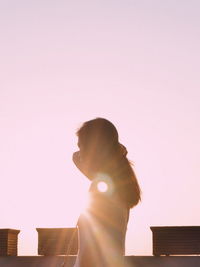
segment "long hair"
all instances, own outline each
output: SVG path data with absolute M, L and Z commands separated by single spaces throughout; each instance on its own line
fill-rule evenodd
M 77 135 L 79 139 L 79 145 L 81 153 L 82 160 L 87 163 L 87 167 L 90 169 L 91 173 L 100 173 L 100 172 L 108 174 L 112 179 L 115 186 L 116 190 L 119 195 L 120 199 L 130 208 L 135 207 L 141 199 L 141 193 L 139 185 L 131 163 L 127 158 L 127 150 L 123 145 L 119 143 L 119 139 L 117 130 L 115 126 L 109 121 L 103 118 L 97 118 L 92 120 L 91 120 L 84 123 L 81 128 L 77 131 Z

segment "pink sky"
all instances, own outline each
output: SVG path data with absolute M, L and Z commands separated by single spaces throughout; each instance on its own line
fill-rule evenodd
M 172 1 L 145 0 L 141 1 L 122 0 L 82 1 L 39 1 L 8 0 L 0 2 L 0 59 L 0 172 L 1 184 L 0 205 L 1 215 L 0 228 L 14 228 L 22 230 L 19 239 L 19 255 L 37 254 L 37 240 L 36 227 L 66 227 L 74 225 L 83 206 L 89 183 L 76 169 L 71 160 L 72 153 L 77 149 L 75 131 L 84 121 L 98 116 L 110 119 L 118 128 L 121 142 L 127 147 L 130 159 L 134 161 L 136 173 L 143 192 L 142 203 L 132 210 L 128 228 L 126 250 L 128 254 L 140 255 L 152 254 L 150 226 L 165 225 L 200 225 L 199 207 L 200 167 L 199 169 L 200 133 L 199 117 L 200 113 L 200 81 L 199 77 L 200 61 L 200 34 L 199 1 Z

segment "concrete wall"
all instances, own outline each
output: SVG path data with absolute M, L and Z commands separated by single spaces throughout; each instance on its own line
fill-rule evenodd
M 164 256 L 160 257 L 148 256 L 127 256 L 126 259 L 128 263 L 128 267 L 200 267 L 200 256 L 168 256 L 170 257 Z M 17 256 L 19 257 L 12 256 L 7 257 L 0 257 L 0 267 L 61 267 L 63 262 L 66 257 L 62 256 Z M 67 259 L 67 263 L 66 267 L 72 267 L 75 260 L 75 256 L 68 256 Z

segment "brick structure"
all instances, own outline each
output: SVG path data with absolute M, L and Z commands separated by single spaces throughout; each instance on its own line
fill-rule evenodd
M 36 229 L 38 233 L 38 255 L 77 255 L 78 249 L 78 237 L 77 228 L 36 228 Z
M 0 229 L 0 256 L 17 256 L 18 250 L 17 252 L 18 240 L 18 235 L 20 231 L 21 230 L 9 229 Z
M 200 254 L 200 226 L 169 226 L 165 227 L 151 227 L 151 228 L 153 235 L 153 255 L 157 256 L 162 255 L 195 255 Z

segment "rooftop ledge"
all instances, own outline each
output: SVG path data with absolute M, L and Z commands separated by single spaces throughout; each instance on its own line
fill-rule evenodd
M 38 234 L 38 255 L 42 256 L 17 256 L 17 245 L 19 230 L 11 229 L 0 229 L 0 267 L 61 267 L 63 262 L 67 261 L 66 267 L 73 267 L 76 257 L 77 256 L 57 256 L 60 255 L 65 255 L 69 244 L 73 240 L 70 250 L 70 255 L 76 255 L 78 250 L 78 240 L 77 231 L 74 232 L 75 228 L 37 228 Z M 200 226 L 161 226 L 163 227 L 151 226 L 153 241 L 153 256 L 125 256 L 126 267 L 195 267 L 200 266 Z
M 200 256 L 125 256 L 127 263 L 128 261 L 127 267 L 183 267 L 195 267 L 200 266 Z M 63 256 L 11 256 L 7 257 L 0 257 L 0 267 L 36 267 L 34 266 L 41 267 L 61 267 L 61 265 L 67 258 L 67 263 L 69 267 L 73 267 L 73 263 L 75 262 L 76 256 L 67 256 L 69 257 Z

